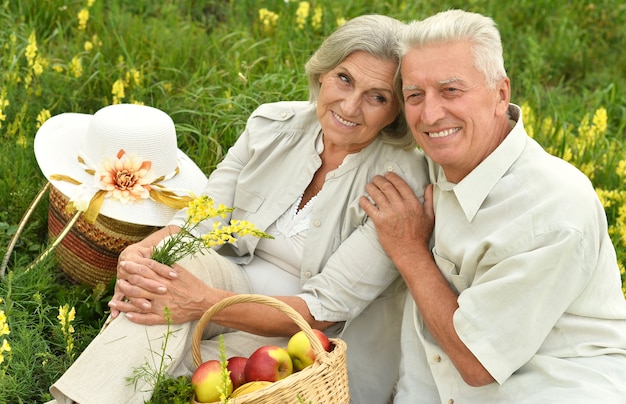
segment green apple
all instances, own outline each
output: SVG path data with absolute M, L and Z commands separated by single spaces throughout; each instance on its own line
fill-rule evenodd
M 294 368 L 294 371 L 299 371 L 313 364 L 315 360 L 315 354 L 308 338 L 304 331 L 299 331 L 291 337 L 289 341 L 288 340 L 287 350 L 292 360 Z M 313 332 L 316 336 L 325 350 L 329 352 L 331 348 L 331 344 L 329 338 L 321 331 L 313 328 Z
M 291 358 L 286 349 L 272 345 L 267 345 L 259 348 L 249 356 L 244 371 L 245 377 L 248 382 L 253 381 L 265 381 L 274 382 L 285 378 L 293 373 L 293 366 Z
M 221 390 L 223 390 L 225 386 L 227 390 L 223 392 L 227 397 L 233 392 L 233 386 L 229 376 L 226 379 L 226 386 L 222 373 L 221 361 L 217 360 L 210 360 L 201 364 L 195 371 L 192 376 L 191 381 L 197 401 L 204 403 L 210 403 L 220 401 Z

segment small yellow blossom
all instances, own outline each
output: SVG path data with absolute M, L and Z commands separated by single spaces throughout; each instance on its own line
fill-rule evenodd
M 62 73 L 64 71 L 64 67 L 60 64 L 56 64 L 52 65 L 52 70 L 57 73 Z
M 37 124 L 36 127 L 39 128 L 40 128 L 43 123 L 48 119 L 52 116 L 51 115 L 50 111 L 46 109 L 42 109 L 39 113 L 36 119 L 37 120 Z
M 125 87 L 124 80 L 120 79 L 117 79 L 113 84 L 111 93 L 113 94 L 113 104 L 119 104 L 125 97 Z
M 80 57 L 78 56 L 74 56 L 71 61 L 69 66 L 69 70 L 74 77 L 78 78 L 82 76 L 83 72 L 82 61 Z
M 89 19 L 89 10 L 86 8 L 82 8 L 79 12 L 77 16 L 78 18 L 78 28 L 79 30 L 84 31 L 86 28 L 87 23 Z
M 27 148 L 28 146 L 28 142 L 27 137 L 23 134 L 19 134 L 16 140 L 16 145 L 21 147 L 23 148 Z
M 142 78 L 141 76 L 141 72 L 134 68 L 132 68 L 126 74 L 125 80 L 127 85 L 133 84 L 136 85 L 141 85 Z
M 93 42 L 89 41 L 85 41 L 84 46 L 84 50 L 88 52 L 92 50 L 93 48 Z
M 70 358 L 73 357 L 74 341 L 73 333 L 75 332 L 73 325 L 71 323 L 75 320 L 75 316 L 76 312 L 74 306 L 70 309 L 68 303 L 63 306 L 59 306 L 59 313 L 57 318 L 60 322 L 62 332 L 65 338 L 66 346 L 66 353 Z
M 341 27 L 342 26 L 346 23 L 346 19 L 342 17 L 340 17 L 336 19 L 336 21 L 337 27 Z
M 313 15 L 311 19 L 311 27 L 316 30 L 320 29 L 322 24 L 323 10 L 321 6 L 322 5 L 319 5 L 315 7 Z
M 95 0 L 88 0 L 87 3 L 87 7 L 90 8 L 92 7 L 95 2 Z
M 229 243 L 235 243 L 237 240 L 236 236 L 251 235 L 256 237 L 273 238 L 268 234 L 259 230 L 252 224 L 245 221 L 231 220 L 230 224 L 226 225 L 221 221 L 214 221 L 210 232 L 198 238 L 192 233 L 199 223 L 205 220 L 218 217 L 225 219 L 233 209 L 220 204 L 215 209 L 213 199 L 207 196 L 196 197 L 188 204 L 187 213 L 187 219 L 178 233 L 171 236 L 165 242 L 154 249 L 151 258 L 165 265 L 171 265 L 189 254 L 202 253 L 203 248 L 208 248 Z
M 7 321 L 7 317 L 4 310 L 0 310 L 0 336 L 6 335 L 10 335 L 10 330 Z M 4 356 L 4 352 L 10 352 L 11 348 L 9 343 L 5 337 L 0 346 L 0 364 L 4 362 L 5 358 Z M 1 303 L 1 298 L 0 301 Z
M 261 8 L 258 13 L 259 15 L 259 19 L 263 25 L 263 32 L 267 33 L 271 32 L 277 24 L 279 17 L 279 15 L 271 11 L 266 8 Z
M 28 44 L 25 50 L 25 56 L 27 60 L 29 66 L 33 66 L 37 53 L 38 50 L 36 38 L 36 34 L 34 31 L 29 35 Z
M 296 12 L 296 24 L 297 28 L 302 29 L 303 29 L 306 24 L 306 21 L 309 15 L 310 9 L 310 3 L 307 1 L 301 1 Z
M 617 164 L 616 173 L 617 175 L 625 181 L 626 181 L 626 160 L 622 160 Z

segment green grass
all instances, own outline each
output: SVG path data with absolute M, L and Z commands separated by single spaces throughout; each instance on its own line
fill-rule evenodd
M 323 13 L 318 25 L 309 17 L 301 30 L 295 14 L 300 2 L 235 0 L 98 0 L 88 6 L 87 0 L 63 1 L 0 0 L 0 173 L 0 256 L 4 254 L 24 212 L 45 181 L 32 154 L 39 113 L 93 112 L 115 101 L 114 83 L 119 80 L 125 84 L 123 102 L 140 102 L 160 108 L 172 116 L 177 125 L 179 146 L 208 174 L 241 132 L 251 111 L 261 103 L 287 99 L 307 99 L 307 85 L 302 66 L 327 34 L 336 28 L 338 19 L 348 19 L 364 13 L 381 13 L 409 21 L 455 6 L 491 15 L 500 27 L 505 47 L 505 60 L 512 83 L 512 100 L 527 110 L 527 127 L 548 150 L 569 160 L 590 176 L 604 202 L 624 281 L 626 257 L 626 139 L 626 57 L 623 51 L 625 42 L 626 6 L 620 0 L 574 1 L 410 1 L 324 0 L 311 3 L 311 15 L 317 6 Z M 111 285 L 96 290 L 69 283 L 50 258 L 26 273 L 25 268 L 47 245 L 47 202 L 45 198 L 34 212 L 10 257 L 8 271 L 0 283 L 0 310 L 4 312 L 11 334 L 0 336 L 12 346 L 0 366 L 0 403 L 34 403 L 49 400 L 48 388 L 96 334 L 105 317 Z M 76 307 L 73 357 L 65 351 L 67 342 L 57 318 L 59 306 Z M 259 18 L 259 9 L 264 7 L 280 16 L 275 26 L 265 30 Z M 583 123 L 606 110 L 606 128 Z M 78 13 L 85 8 L 90 12 L 84 29 L 79 28 Z

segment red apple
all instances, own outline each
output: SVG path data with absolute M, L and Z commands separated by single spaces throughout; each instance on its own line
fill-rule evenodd
M 224 386 L 224 380 L 222 373 L 221 362 L 218 360 L 210 360 L 201 364 L 192 375 L 191 381 L 197 401 L 206 403 L 215 402 L 220 400 L 221 391 L 226 387 L 225 395 L 228 396 L 233 392 L 233 386 L 229 377 L 226 381 L 226 386 Z
M 234 390 L 246 382 L 244 370 L 248 359 L 245 357 L 238 356 L 234 356 L 227 360 L 227 368 L 230 372 L 230 378 L 232 382 Z
M 259 348 L 249 356 L 244 371 L 245 377 L 248 382 L 255 381 L 265 381 L 274 382 L 285 378 L 293 373 L 293 366 L 292 361 L 286 349 L 277 346 L 267 345 Z
M 299 371 L 314 363 L 315 359 L 315 355 L 310 342 L 304 331 L 299 331 L 290 338 L 287 346 L 287 350 L 293 362 L 294 371 Z M 329 338 L 321 331 L 313 328 L 313 332 L 321 343 L 323 348 L 328 352 L 331 350 L 331 344 Z

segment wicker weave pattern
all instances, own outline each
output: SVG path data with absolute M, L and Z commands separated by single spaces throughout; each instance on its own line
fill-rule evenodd
M 192 354 L 196 367 L 202 363 L 200 347 L 203 330 L 208 324 L 213 315 L 223 309 L 234 304 L 243 303 L 257 303 L 271 306 L 286 314 L 302 329 L 309 339 L 316 356 L 315 362 L 310 366 L 264 388 L 233 399 L 229 402 L 236 404 L 242 403 L 251 404 L 299 404 L 304 403 L 325 404 L 329 403 L 344 404 L 349 403 L 349 395 L 346 356 L 347 347 L 344 341 L 334 338 L 330 339 L 334 349 L 330 352 L 325 351 L 309 325 L 300 314 L 289 306 L 276 299 L 261 295 L 243 294 L 224 299 L 205 312 L 197 325 L 192 338 Z M 199 404 L 193 397 L 192 404 Z
M 55 250 L 55 255 L 62 270 L 75 282 L 88 284 L 93 287 L 100 283 L 107 283 L 115 277 L 118 256 L 125 247 L 141 240 L 159 228 L 152 226 L 140 225 L 124 222 L 101 215 L 99 215 L 96 222 L 92 224 L 80 217 L 71 230 Z M 51 186 L 48 220 L 48 233 L 50 238 L 57 238 L 73 215 L 65 210 L 69 199 L 53 186 Z

